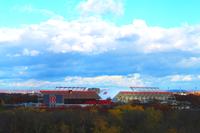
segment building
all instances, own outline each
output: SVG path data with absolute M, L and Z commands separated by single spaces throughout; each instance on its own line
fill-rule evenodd
M 73 104 L 84 104 L 91 103 L 91 101 L 96 101 L 100 99 L 100 97 L 96 91 L 91 89 L 89 90 L 85 88 L 81 88 L 75 87 L 71 88 L 70 86 L 70 88 L 66 88 L 62 90 L 41 90 L 41 95 L 39 100 L 42 101 L 45 106 L 53 107 L 69 105 Z
M 168 102 L 173 101 L 175 100 L 174 95 L 170 92 L 168 92 L 160 91 L 159 88 L 151 87 L 131 87 L 132 91 L 122 91 L 117 94 L 114 98 L 113 100 L 117 102 L 127 103 L 136 100 L 134 101 L 138 101 L 142 103 L 146 103 L 154 100 L 157 100 L 163 103 L 167 103 Z

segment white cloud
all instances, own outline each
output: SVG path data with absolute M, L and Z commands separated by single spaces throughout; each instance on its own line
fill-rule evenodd
M 61 16 L 52 11 L 46 9 L 42 9 L 34 7 L 31 5 L 25 5 L 21 6 L 16 6 L 13 8 L 15 12 L 16 11 L 20 11 L 24 13 L 36 13 L 42 15 L 47 16 L 51 18 L 63 18 Z
M 158 52 L 171 51 L 176 50 L 192 52 L 198 52 L 199 49 L 200 51 L 200 46 L 199 39 L 200 41 L 199 35 L 200 31 L 200 27 L 199 25 L 195 26 L 185 26 L 174 28 L 165 28 L 159 27 L 149 26 L 142 20 L 134 20 L 132 24 L 130 25 L 125 25 L 125 28 L 120 28 L 126 32 L 126 29 L 129 34 L 135 34 L 139 36 L 139 40 L 135 42 L 136 46 L 137 47 L 142 51 L 147 53 Z
M 177 64 L 179 67 L 188 68 L 198 66 L 200 65 L 200 57 L 192 57 L 184 59 L 177 63 Z
M 40 52 L 36 50 L 34 50 L 24 49 L 22 53 L 22 55 L 27 56 L 36 56 L 40 54 Z
M 193 79 L 192 75 L 171 75 L 173 76 L 169 76 L 171 77 L 171 81 L 175 82 L 184 81 L 192 81 Z
M 145 83 L 142 80 L 140 76 L 140 74 L 131 74 L 133 75 L 124 76 L 116 75 L 110 76 L 106 75 L 104 76 L 88 77 L 67 77 L 62 81 L 55 82 L 38 80 L 30 79 L 30 80 L 14 82 L 10 82 L 8 83 L 8 87 L 23 88 L 23 87 L 38 88 L 44 87 L 47 88 L 53 88 L 57 86 L 78 86 L 91 87 L 89 86 L 98 87 L 102 87 L 100 86 L 109 87 L 127 87 L 127 88 L 131 86 L 144 86 Z M 3 81 L 2 84 L 4 83 Z
M 9 86 L 12 87 L 17 87 L 15 88 L 22 87 L 31 87 L 32 88 L 33 87 L 34 88 L 46 86 L 47 87 L 50 85 L 51 86 L 55 84 L 54 82 L 44 81 L 34 80 L 32 79 L 30 80 L 18 82 L 13 82 L 9 83 Z
M 122 0 L 87 0 L 82 2 L 78 5 L 78 9 L 80 9 L 80 11 L 84 14 L 101 14 L 99 15 L 109 13 L 120 15 L 122 15 L 124 11 L 123 7 Z
M 106 75 L 102 76 L 86 77 L 80 77 L 70 76 L 66 77 L 63 81 L 48 81 L 31 79 L 29 80 L 17 81 L 13 82 L 11 81 L 7 82 L 3 81 L 0 81 L 0 84 L 3 86 L 10 87 L 11 89 L 16 88 L 24 88 L 49 89 L 49 88 L 53 89 L 57 86 L 74 86 L 91 87 L 95 87 L 106 88 L 111 89 L 109 88 L 114 88 L 116 89 L 112 90 L 113 92 L 125 89 L 126 90 L 131 86 L 151 86 L 160 87 L 160 89 L 166 89 L 170 87 L 174 89 L 181 87 L 188 88 L 184 85 L 189 85 L 186 83 L 191 83 L 191 85 L 194 83 L 198 83 L 200 79 L 200 75 L 177 75 L 171 75 L 160 77 L 156 77 L 141 75 L 137 73 L 135 74 L 131 74 L 126 76 L 116 75 Z
M 5 45 L 11 45 L 16 44 L 20 47 L 36 47 L 58 53 L 76 52 L 87 53 L 100 53 L 109 51 L 113 50 L 117 50 L 121 51 L 121 46 L 130 51 L 135 51 L 145 53 L 151 53 L 160 52 L 173 51 L 177 50 L 187 52 L 199 53 L 200 49 L 200 25 L 192 26 L 186 26 L 174 28 L 168 28 L 156 27 L 148 26 L 145 21 L 141 20 L 134 20 L 132 24 L 127 25 L 119 26 L 96 17 L 86 17 L 88 18 L 74 20 L 72 21 L 67 21 L 63 19 L 51 19 L 45 22 L 38 24 L 32 25 L 28 25 L 22 28 L 16 29 L 8 28 L 0 29 L 0 42 L 9 42 Z M 29 46 L 26 44 L 30 42 Z M 38 53 L 34 54 L 29 55 L 35 55 Z
M 120 51 L 122 47 L 132 52 L 153 53 L 157 52 L 180 51 L 188 52 L 199 53 L 200 49 L 200 25 L 188 26 L 190 25 L 185 25 L 178 27 L 171 28 L 167 28 L 155 26 L 150 26 L 143 20 L 133 20 L 133 23 L 119 26 L 107 21 L 103 20 L 100 16 L 96 15 L 81 16 L 74 20 L 68 21 L 64 19 L 64 18 L 49 10 L 36 8 L 31 5 L 27 5 L 20 7 L 16 5 L 15 10 L 20 10 L 23 12 L 33 13 L 37 13 L 45 15 L 50 16 L 50 19 L 39 24 L 30 25 L 26 25 L 20 28 L 0 28 L 0 44 L 9 45 L 17 45 L 23 49 L 26 48 L 31 49 L 37 47 L 43 50 L 48 50 L 57 53 L 78 52 L 90 54 L 99 53 L 105 52 L 113 50 L 118 50 Z M 79 3 L 78 8 L 83 13 L 91 13 L 103 15 L 107 14 L 109 12 L 113 13 L 122 14 L 123 12 L 123 0 L 86 0 Z M 25 53 L 31 53 L 28 55 L 35 55 L 39 54 L 35 51 L 25 51 Z M 16 56 L 20 56 L 17 53 Z
M 13 76 L 22 75 L 24 76 L 27 75 L 27 72 L 29 68 L 28 66 L 19 66 L 17 67 L 12 67 L 14 68 L 12 69 L 16 71 L 12 73 Z
M 21 36 L 23 32 L 23 29 L 8 28 L 0 28 L 0 44 L 3 43 L 10 43 L 18 41 L 21 39 Z
M 59 22 L 61 27 L 57 27 L 59 28 L 57 35 L 51 38 L 51 43 L 50 50 L 54 51 L 55 52 L 62 52 L 64 53 L 74 51 L 86 53 L 100 53 L 114 48 L 114 38 L 113 34 L 116 34 L 117 31 L 115 26 L 99 19 L 93 18 L 89 18 L 86 20 L 81 20 L 69 22 L 67 22 L 52 20 L 47 23 L 51 24 L 49 25 L 56 26 Z
M 31 57 L 37 56 L 42 53 L 39 52 L 41 51 L 34 50 L 30 50 L 26 48 L 25 47 L 21 53 L 9 54 L 5 55 L 9 57 L 14 57 L 27 56 L 33 56 Z
M 89 85 L 106 86 L 117 86 L 122 87 L 139 86 L 143 86 L 144 84 L 141 78 L 140 79 L 140 74 L 135 74 L 126 76 L 115 75 L 111 76 L 105 75 L 106 76 L 89 77 L 67 77 L 65 78 L 65 82 L 66 84 L 83 85 Z

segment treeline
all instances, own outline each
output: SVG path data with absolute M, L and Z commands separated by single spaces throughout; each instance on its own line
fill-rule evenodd
M 18 93 L 20 94 L 15 93 L 11 94 L 7 93 L 0 93 L 0 104 L 14 104 L 27 103 L 31 102 L 36 103 L 38 102 L 38 99 L 36 94 L 32 95 L 28 94 L 22 94 Z
M 192 106 L 196 107 L 200 107 L 200 96 L 198 95 L 189 94 L 187 95 L 176 95 L 178 94 L 174 95 L 177 101 L 185 101 L 190 102 Z
M 42 109 L 24 108 L 18 108 L 10 110 L 6 110 L 1 107 L 0 116 L 0 133 L 200 133 L 200 111 L 182 110 L 167 110 L 163 111 L 158 109 L 150 108 L 145 108 L 145 110 L 142 106 L 130 105 L 116 105 L 111 107 L 99 107 L 95 106 L 89 107 L 71 107 L 64 110 L 53 109 L 47 110 Z

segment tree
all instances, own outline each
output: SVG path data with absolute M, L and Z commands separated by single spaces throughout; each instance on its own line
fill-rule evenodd
M 167 133 L 177 133 L 177 129 L 173 128 L 169 128 L 171 129 L 168 129 Z
M 5 103 L 3 99 L 0 99 L 0 106 L 3 106 Z

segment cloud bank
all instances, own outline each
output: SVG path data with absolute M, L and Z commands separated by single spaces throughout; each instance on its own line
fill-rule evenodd
M 170 85 L 173 87 L 178 86 L 184 82 L 188 88 L 192 84 L 196 84 L 199 80 L 199 69 L 200 33 L 200 25 L 182 25 L 178 27 L 173 27 L 169 28 L 149 25 L 145 20 L 138 19 L 134 19 L 132 23 L 128 24 L 118 25 L 111 21 L 104 19 L 105 14 L 123 15 L 124 11 L 122 1 L 112 0 L 87 0 L 78 4 L 77 7 L 81 15 L 77 18 L 72 20 L 68 20 L 63 17 L 44 9 L 34 8 L 31 6 L 25 6 L 22 10 L 31 13 L 42 13 L 47 15 L 57 17 L 51 17 L 47 20 L 37 24 L 22 25 L 17 28 L 5 27 L 0 27 L 0 70 L 1 87 L 5 87 L 5 83 L 11 84 L 8 86 L 25 87 L 37 87 L 54 86 L 60 84 L 69 85 L 108 86 L 127 87 L 133 85 L 137 85 L 141 86 L 145 85 L 160 86 Z
M 40 43 L 46 48 L 38 50 L 42 50 L 49 51 L 57 53 L 78 52 L 90 54 L 91 53 L 100 53 L 108 51 L 117 50 L 124 48 L 128 49 L 133 52 L 149 53 L 153 53 L 175 51 L 181 51 L 186 52 L 199 53 L 200 47 L 200 40 L 199 35 L 200 27 L 199 25 L 193 26 L 185 26 L 173 28 L 165 28 L 152 26 L 148 26 L 144 20 L 133 20 L 133 24 L 118 26 L 113 23 L 103 20 L 100 18 L 90 17 L 84 19 L 68 21 L 61 19 L 51 19 L 45 22 L 39 24 L 31 25 L 16 29 L 10 28 L 0 28 L 0 44 L 8 46 L 16 45 L 19 47 L 25 47 L 23 46 L 31 47 Z M 27 42 L 31 42 L 31 44 L 27 44 Z

